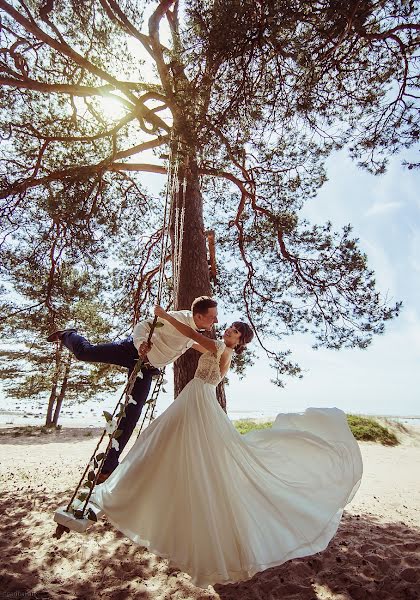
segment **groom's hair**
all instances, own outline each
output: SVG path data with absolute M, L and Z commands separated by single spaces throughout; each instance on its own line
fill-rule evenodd
M 201 296 L 195 299 L 192 303 L 191 308 L 193 315 L 198 314 L 196 313 L 202 314 L 206 314 L 209 308 L 217 307 L 217 302 L 210 297 L 206 296 Z

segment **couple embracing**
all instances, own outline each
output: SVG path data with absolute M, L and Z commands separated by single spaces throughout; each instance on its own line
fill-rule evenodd
M 309 408 L 303 413 L 279 414 L 271 428 L 240 435 L 218 403 L 215 386 L 226 376 L 234 352 L 241 352 L 254 336 L 251 328 L 244 322 L 235 322 L 224 332 L 222 340 L 212 340 L 198 331 L 210 330 L 217 321 L 217 304 L 212 298 L 202 297 L 194 301 L 190 311 L 174 311 L 169 313 L 156 306 L 155 314 L 164 326 L 155 330 L 151 346 L 147 346 L 148 328 L 145 321 L 136 325 L 132 338 L 119 343 L 93 346 L 73 330 L 58 331 L 50 336 L 49 341 L 60 339 L 78 359 L 126 366 L 131 372 L 139 354 L 147 360 L 131 394 L 136 404 L 129 403 L 119 442 L 120 452 L 128 441 L 148 394 L 152 377 L 158 368 L 172 362 L 191 347 L 202 353 L 194 376 L 170 406 L 143 431 L 123 460 L 118 464 L 119 453 L 112 449 L 102 472 L 102 484 L 96 487 L 91 500 L 104 511 L 111 523 L 134 542 L 169 560 L 174 566 L 190 575 L 194 583 L 200 587 L 243 580 L 258 572 L 291 559 L 312 554 L 325 549 L 337 530 L 345 505 L 352 499 L 360 484 L 362 469 L 360 450 L 348 427 L 345 414 L 337 408 Z

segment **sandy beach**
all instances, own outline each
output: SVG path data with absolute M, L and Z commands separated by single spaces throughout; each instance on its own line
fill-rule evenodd
M 92 527 L 86 535 L 70 533 L 57 540 L 54 536 L 53 511 L 68 500 L 95 445 L 99 430 L 70 428 L 40 436 L 14 436 L 14 428 L 0 430 L 1 545 L 0 598 L 81 599 L 203 600 L 207 598 L 229 600 L 420 600 L 420 428 L 412 427 L 398 434 L 402 443 L 394 448 L 371 443 L 361 443 L 364 466 L 363 483 L 352 504 L 348 506 L 337 534 L 325 551 L 316 555 L 292 561 L 258 574 L 246 582 L 202 590 L 192 585 L 187 575 L 170 568 L 167 562 L 133 544 L 103 519 Z

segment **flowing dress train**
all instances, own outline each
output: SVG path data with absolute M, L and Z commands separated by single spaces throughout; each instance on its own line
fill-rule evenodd
M 174 566 L 189 574 L 196 585 L 204 588 L 215 583 L 227 583 L 246 579 L 258 572 L 297 557 L 307 556 L 324 550 L 337 530 L 345 505 L 352 499 L 360 484 L 362 473 L 362 462 L 359 447 L 348 426 L 345 414 L 337 408 L 309 408 L 302 414 L 279 414 L 271 428 L 240 435 L 217 402 L 215 387 L 220 380 L 219 359 L 226 345 L 217 341 L 217 353 L 206 353 L 201 356 L 195 376 L 174 401 L 139 437 L 125 458 L 104 484 L 96 487 L 92 499 L 106 514 L 111 523 L 134 542 L 171 561 Z

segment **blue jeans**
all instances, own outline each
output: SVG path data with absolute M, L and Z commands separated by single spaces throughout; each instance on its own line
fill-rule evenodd
M 94 345 L 85 338 L 74 332 L 63 333 L 62 342 L 77 359 L 85 362 L 112 364 L 128 368 L 129 377 L 139 357 L 131 337 L 121 341 Z M 118 439 L 119 451 L 111 448 L 105 460 L 101 472 L 105 474 L 112 472 L 118 465 L 120 455 L 127 443 L 138 421 L 151 387 L 152 376 L 160 372 L 157 368 L 145 367 L 141 369 L 143 379 L 137 378 L 132 389 L 131 395 L 136 404 L 129 403 L 125 410 L 126 416 L 122 418 L 119 427 L 123 432 Z

